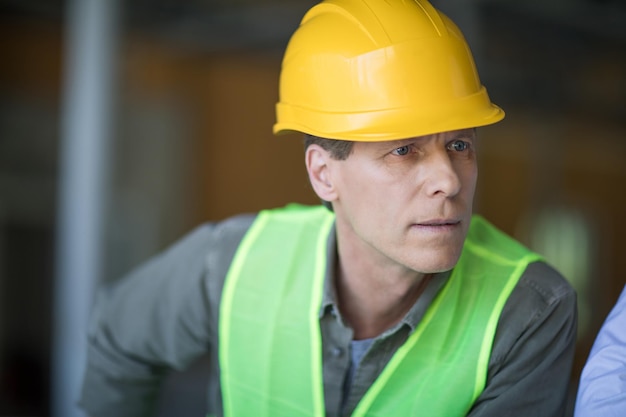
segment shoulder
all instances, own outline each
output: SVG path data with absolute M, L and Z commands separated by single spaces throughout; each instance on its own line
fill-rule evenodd
M 148 259 L 139 264 L 122 277 L 103 283 L 100 289 L 108 293 L 112 291 L 122 293 L 132 290 L 136 287 L 141 287 L 142 291 L 155 292 L 163 289 L 163 286 L 180 287 L 183 282 L 199 279 L 205 279 L 211 271 L 221 270 L 227 268 L 238 245 L 244 235 L 255 218 L 254 214 L 237 216 L 216 222 L 207 222 L 196 227 L 165 248 Z
M 566 405 L 573 357 L 575 348 L 577 320 L 576 311 L 576 295 L 570 284 L 553 268 L 543 262 L 535 262 L 528 265 L 509 297 L 500 316 L 493 344 L 488 368 L 487 385 L 476 403 L 471 416 L 513 415 L 517 416 L 540 415 L 563 415 Z
M 517 305 L 527 305 L 532 309 L 538 311 L 556 303 L 569 302 L 575 301 L 576 295 L 575 291 L 571 285 L 558 271 L 548 264 L 544 262 L 534 262 L 529 264 L 520 279 L 509 300 L 510 307 L 513 308 Z
M 258 214 L 241 214 L 216 222 L 207 222 L 197 227 L 168 248 L 161 255 L 157 256 L 155 261 L 160 264 L 160 270 L 194 270 L 205 278 L 207 286 L 212 287 L 212 294 L 218 289 L 216 296 L 221 290 L 222 282 L 227 272 L 236 251 L 241 241 Z
M 175 243 L 171 248 L 175 250 L 176 247 L 189 245 L 193 245 L 194 242 L 204 242 L 219 241 L 222 243 L 229 243 L 232 241 L 236 244 L 238 244 L 256 218 L 257 214 L 242 214 L 230 217 L 220 221 L 214 222 L 208 222 L 200 225 L 181 238 L 179 242 Z
M 545 338 L 553 337 L 557 341 L 559 332 L 565 331 L 570 335 L 565 335 L 562 343 L 571 345 L 577 321 L 577 315 L 576 292 L 566 279 L 555 269 L 547 263 L 541 261 L 530 263 L 522 275 L 508 299 L 501 314 L 495 339 L 492 361 L 496 362 L 504 360 L 517 345 L 532 338 L 539 346 L 551 342 Z
M 233 216 L 217 222 L 205 224 L 205 226 L 209 226 L 213 229 L 213 233 L 222 237 L 234 237 L 240 240 L 247 231 L 258 215 L 257 213 L 247 213 Z
M 223 278 L 217 281 L 222 281 L 230 267 L 233 258 L 243 238 L 256 218 L 258 214 L 243 214 L 229 218 L 217 223 L 213 223 L 203 226 L 209 228 L 210 238 L 206 250 L 206 254 L 204 258 L 205 266 L 211 273 L 211 275 Z M 221 287 L 223 283 L 220 282 L 219 285 L 221 293 Z
M 192 257 L 195 259 L 205 258 L 199 254 L 211 255 L 213 252 L 217 255 L 223 255 L 229 252 L 234 252 L 245 234 L 256 217 L 256 214 L 244 214 L 235 216 L 216 222 L 208 222 L 198 226 L 180 238 L 156 257 L 177 259 L 185 263 L 185 259 Z

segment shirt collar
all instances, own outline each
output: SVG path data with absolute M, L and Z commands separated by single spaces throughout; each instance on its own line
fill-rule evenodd
M 327 260 L 321 306 L 319 316 L 322 317 L 326 314 L 334 311 L 337 315 L 339 313 L 336 304 L 336 294 L 334 285 L 335 275 L 335 268 L 337 261 L 336 233 L 335 224 L 332 225 L 327 241 Z

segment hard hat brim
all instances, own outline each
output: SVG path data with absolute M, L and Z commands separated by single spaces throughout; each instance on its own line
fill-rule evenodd
M 330 139 L 370 142 L 397 140 L 456 130 L 486 126 L 499 122 L 505 117 L 505 112 L 498 106 L 490 102 L 484 86 L 478 93 L 440 108 L 433 107 L 417 111 L 413 108 L 389 109 L 356 113 L 338 113 L 322 112 L 282 103 L 277 104 L 276 109 L 279 121 L 273 127 L 274 134 L 279 135 L 294 132 L 299 132 Z M 314 126 L 324 126 L 324 131 L 317 130 Z

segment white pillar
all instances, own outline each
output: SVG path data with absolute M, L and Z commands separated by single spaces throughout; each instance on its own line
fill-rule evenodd
M 91 306 L 94 286 L 101 279 L 103 252 L 103 222 L 108 202 L 109 150 L 111 141 L 112 109 L 117 28 L 117 0 L 70 0 L 67 4 L 65 26 L 63 96 L 60 153 L 60 171 L 58 201 L 54 322 L 52 368 L 52 416 L 57 417 L 76 417 L 85 415 L 76 407 L 85 364 L 86 332 Z

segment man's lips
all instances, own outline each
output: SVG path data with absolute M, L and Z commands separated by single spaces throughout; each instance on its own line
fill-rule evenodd
M 411 229 L 422 233 L 439 235 L 440 234 L 446 234 L 455 233 L 460 229 L 461 221 L 457 219 L 432 219 L 430 220 L 421 221 L 412 225 Z
M 460 220 L 454 219 L 433 219 L 431 220 L 421 221 L 415 224 L 415 225 L 425 227 L 436 227 L 455 226 L 459 224 L 460 224 Z

